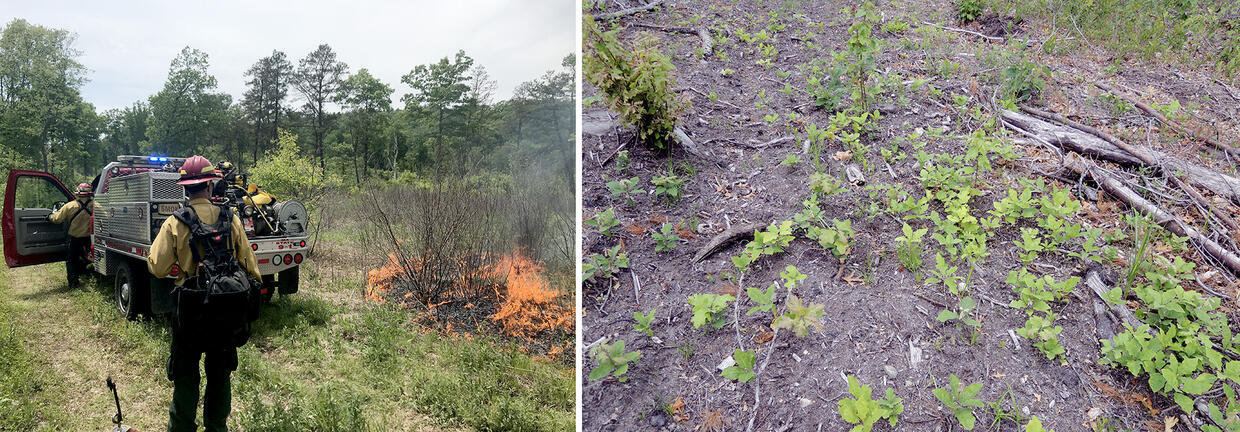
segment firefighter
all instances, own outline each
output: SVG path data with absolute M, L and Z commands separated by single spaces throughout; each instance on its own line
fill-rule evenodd
M 167 370 L 169 379 L 175 383 L 169 414 L 168 432 L 196 431 L 196 410 L 199 399 L 199 359 L 205 354 L 206 385 L 203 404 L 203 424 L 207 432 L 227 431 L 226 421 L 231 409 L 230 373 L 237 368 L 237 352 L 235 347 L 204 347 L 198 338 L 185 335 L 174 324 Z M 204 251 L 190 251 L 191 229 L 177 218 L 169 217 L 165 221 L 151 247 L 147 266 L 154 278 L 164 277 L 170 274 L 174 263 L 180 268 L 176 280 L 178 287 L 189 277 L 198 273 L 198 264 L 194 259 Z M 185 161 L 180 170 L 179 184 L 184 186 L 191 206 L 203 224 L 216 224 L 222 209 L 211 203 L 212 186 L 220 174 L 205 157 L 195 155 Z M 261 279 L 256 260 L 239 218 L 233 215 L 230 247 L 234 256 L 251 278 Z
M 82 183 L 77 186 L 75 193 L 76 199 L 64 205 L 47 217 L 50 222 L 60 224 L 69 222 L 69 245 L 66 261 L 66 271 L 69 288 L 78 288 L 80 275 L 84 273 L 91 245 L 91 237 L 93 230 L 93 214 L 98 205 L 93 200 L 93 189 L 88 183 Z

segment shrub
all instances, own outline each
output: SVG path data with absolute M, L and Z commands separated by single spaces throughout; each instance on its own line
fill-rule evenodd
M 297 143 L 298 136 L 280 128 L 275 148 L 271 150 L 249 170 L 252 182 L 260 185 L 263 189 L 279 198 L 295 198 L 305 201 L 312 199 L 329 187 L 340 185 L 339 177 L 327 176 L 313 158 L 302 152 Z
M 957 17 L 961 23 L 968 23 L 973 21 L 980 17 L 984 9 L 984 5 L 982 0 L 958 0 L 955 4 Z
M 616 37 L 616 30 L 603 32 L 593 20 L 587 19 L 584 28 L 586 50 L 583 66 L 584 77 L 591 84 L 600 89 L 609 108 L 618 113 L 626 123 L 637 127 L 639 138 L 648 144 L 663 150 L 672 136 L 678 114 L 684 107 L 671 90 L 676 84 L 670 73 L 674 68 L 670 58 L 659 51 L 651 39 L 643 39 L 634 46 L 623 46 Z

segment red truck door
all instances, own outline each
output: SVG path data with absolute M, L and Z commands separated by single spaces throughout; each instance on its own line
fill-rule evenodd
M 0 227 L 3 231 L 4 254 L 6 264 L 9 268 L 64 261 L 67 249 L 67 224 L 54 224 L 46 219 L 52 213 L 52 209 L 73 199 L 73 194 L 54 176 L 44 172 L 35 171 L 11 170 L 8 175 Z

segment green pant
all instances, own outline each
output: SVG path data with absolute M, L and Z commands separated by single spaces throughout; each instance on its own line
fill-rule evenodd
M 205 354 L 204 368 L 207 382 L 203 400 L 203 423 L 206 432 L 223 432 L 227 430 L 226 421 L 231 409 L 231 399 L 230 376 L 237 366 L 237 352 L 235 348 L 215 349 L 206 349 L 179 341 L 178 332 L 174 330 L 171 346 L 171 352 L 167 370 L 169 379 L 174 382 L 173 398 L 169 410 L 170 417 L 167 432 L 194 432 L 198 429 L 195 422 L 199 393 L 200 375 L 198 365 L 199 359 Z

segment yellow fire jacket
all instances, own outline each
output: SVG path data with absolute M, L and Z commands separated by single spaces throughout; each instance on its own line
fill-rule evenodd
M 180 270 L 176 277 L 176 284 L 180 284 L 189 276 L 196 274 L 197 266 L 190 248 L 190 228 L 174 217 L 168 217 L 163 224 L 152 245 L 147 260 L 149 270 L 154 277 L 164 277 L 170 274 L 173 264 L 177 264 Z M 237 216 L 233 215 L 232 228 L 233 250 L 242 267 L 256 279 L 261 279 L 255 255 L 246 236 L 242 223 Z M 218 219 L 221 210 L 207 199 L 198 198 L 188 201 L 204 224 L 214 224 Z
M 68 233 L 70 237 L 78 238 L 89 237 L 93 231 L 93 226 L 91 216 L 101 207 L 91 199 L 87 198 L 79 198 L 66 204 L 49 216 L 49 220 L 54 223 L 62 224 L 67 221 L 70 223 Z

